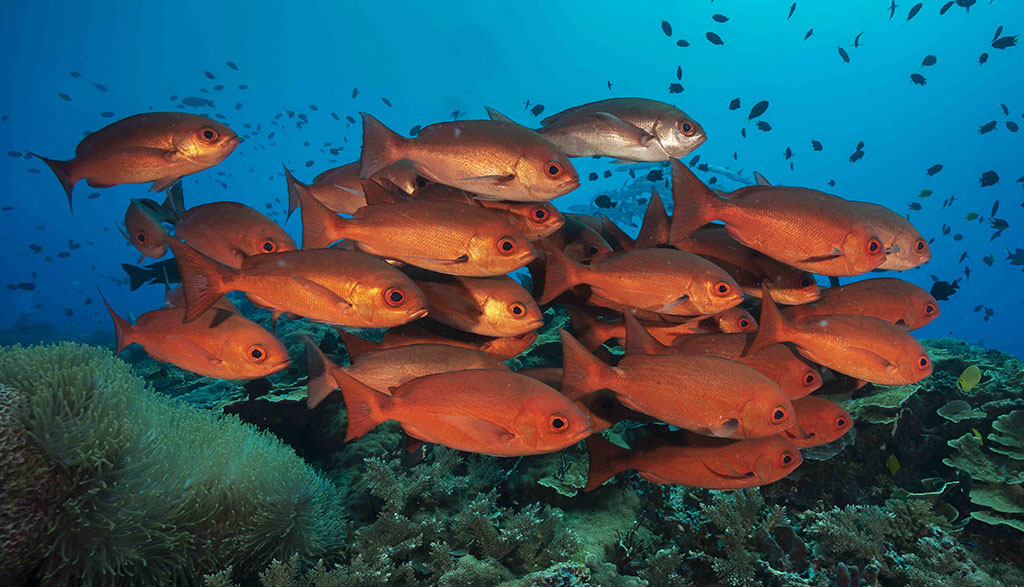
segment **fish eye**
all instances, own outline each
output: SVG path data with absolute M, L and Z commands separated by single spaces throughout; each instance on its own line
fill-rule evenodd
M 847 419 L 843 416 L 839 416 L 836 420 L 836 424 L 837 428 L 842 428 L 846 427 L 848 423 Z
M 773 424 L 777 424 L 781 423 L 787 419 L 787 413 L 785 409 L 780 406 L 775 408 L 773 412 L 771 417 L 771 421 Z
M 723 297 L 728 295 L 732 292 L 732 288 L 730 284 L 723 281 L 721 281 L 714 284 L 713 288 L 713 292 L 717 295 Z
M 881 242 L 877 239 L 874 238 L 868 241 L 867 247 L 867 251 L 872 255 L 876 254 L 882 251 L 882 246 Z
M 517 302 L 509 305 L 509 310 L 511 314 L 517 317 L 523 317 L 526 313 L 526 307 L 522 304 Z
M 136 236 L 136 240 L 141 243 L 145 243 L 147 241 L 147 237 L 146 236 L 143 232 L 139 232 Z
M 745 317 L 740 319 L 739 324 L 739 325 L 741 329 L 745 329 L 749 327 L 750 326 L 750 322 Z
M 798 285 L 802 288 L 810 287 L 812 283 L 811 279 L 807 277 L 802 277 Z
M 795 458 L 792 454 L 788 452 L 784 452 L 781 457 L 780 461 L 783 466 L 789 466 L 794 462 Z
M 552 432 L 560 434 L 567 430 L 569 422 L 567 417 L 559 412 L 554 414 L 550 417 L 548 422 L 549 428 Z
M 599 249 L 595 246 L 591 245 L 587 247 L 587 252 L 588 256 L 594 256 L 598 254 L 599 253 Z
M 549 215 L 548 211 L 542 207 L 538 207 L 533 209 L 531 213 L 531 217 L 534 221 L 538 222 L 542 222 L 548 219 Z
M 276 244 L 273 240 L 268 238 L 261 241 L 260 247 L 264 252 L 269 253 L 275 252 L 277 248 Z
M 393 287 L 386 290 L 384 294 L 384 299 L 387 304 L 393 307 L 397 307 L 403 304 L 406 300 L 406 296 L 402 290 Z
M 692 136 L 696 130 L 696 126 L 692 122 L 688 120 L 680 121 L 679 128 L 682 133 L 687 136 Z
M 215 142 L 219 137 L 220 135 L 218 131 L 212 127 L 208 126 L 203 126 L 205 127 L 200 128 L 198 135 L 203 142 L 211 143 Z
M 550 161 L 544 164 L 544 171 L 547 176 L 552 179 L 557 178 L 561 176 L 563 172 L 563 168 L 561 164 L 555 161 Z
M 817 380 L 816 374 L 812 371 L 808 371 L 804 377 L 803 382 L 805 386 L 810 386 L 814 384 Z
M 507 236 L 498 240 L 497 245 L 498 252 L 504 255 L 509 255 L 515 252 L 517 248 L 517 244 L 513 238 Z
M 929 360 L 927 356 L 923 356 L 918 361 L 919 365 L 922 369 L 927 368 L 929 364 Z
M 936 310 L 936 308 L 934 304 L 930 303 L 926 305 L 925 310 L 926 315 L 930 315 L 934 313 Z
M 249 347 L 247 351 L 247 355 L 250 360 L 258 363 L 263 361 L 266 359 L 267 355 L 266 351 L 263 346 L 258 344 L 254 344 Z
M 924 240 L 922 239 L 918 239 L 915 244 L 915 250 L 918 252 L 923 252 L 927 246 Z
M 416 187 L 421 188 L 426 186 L 427 185 L 427 181 L 424 177 L 420 176 L 417 176 L 415 182 Z

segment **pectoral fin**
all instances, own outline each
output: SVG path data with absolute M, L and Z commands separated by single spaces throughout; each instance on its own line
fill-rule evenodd
M 460 178 L 459 181 L 472 182 L 478 182 L 485 185 L 502 186 L 508 185 L 515 180 L 516 175 L 512 173 L 502 175 L 488 175 L 464 178 Z
M 223 360 L 213 354 L 198 344 L 186 337 L 174 334 L 165 335 L 166 340 L 184 349 L 188 352 L 205 361 L 212 367 L 215 367 L 223 364 Z
M 296 276 L 291 278 L 295 283 L 313 294 L 333 301 L 339 304 L 349 307 L 353 307 L 353 304 L 333 291 L 324 286 L 306 278 Z
M 704 461 L 703 462 L 708 471 L 717 476 L 727 479 L 737 480 L 749 478 L 754 476 L 753 472 L 740 473 L 728 461 L 711 463 Z
M 469 259 L 468 254 L 464 254 L 452 259 L 445 259 L 417 256 L 406 256 L 405 258 L 415 261 L 446 265 L 458 265 L 468 263 Z
M 597 119 L 612 127 L 618 133 L 625 137 L 629 138 L 642 146 L 646 147 L 653 141 L 657 141 L 656 137 L 643 129 L 631 124 L 612 114 L 605 112 L 597 112 L 593 116 Z
M 809 263 L 826 261 L 842 257 L 845 254 L 836 246 L 831 252 L 825 255 L 810 257 L 804 259 L 799 262 L 803 263 Z
M 848 347 L 846 350 L 848 356 L 857 358 L 859 362 L 881 371 L 886 372 L 896 368 L 894 364 L 882 356 L 874 352 L 867 349 L 852 347 Z
M 496 423 L 466 415 L 453 414 L 439 416 L 435 415 L 430 416 L 439 419 L 449 426 L 456 428 L 464 433 L 489 444 L 498 445 L 508 444 L 516 435 L 510 431 Z

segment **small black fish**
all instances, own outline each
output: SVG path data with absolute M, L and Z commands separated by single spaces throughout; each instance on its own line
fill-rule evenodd
M 894 16 L 895 10 L 898 6 L 895 2 L 896 1 L 892 0 L 890 6 L 888 7 L 890 11 L 890 15 L 889 19 L 891 20 Z
M 999 176 L 994 170 L 990 170 L 983 173 L 979 181 L 981 187 L 986 187 L 997 184 L 999 180 Z
M 933 55 L 927 55 L 923 60 L 921 64 L 923 66 L 932 66 L 937 62 L 937 58 Z
M 741 105 L 740 100 L 740 98 L 734 98 L 730 103 L 728 107 L 730 111 L 731 110 L 735 110 L 739 109 Z M 20 154 L 17 155 L 20 156 Z
M 909 76 L 914 84 L 924 86 L 926 85 L 926 78 L 918 73 L 914 73 Z
M 992 207 L 990 214 L 990 216 L 995 216 L 995 214 L 997 214 L 999 207 L 999 200 L 995 200 Z
M 40 253 L 43 249 L 42 247 L 36 244 L 29 244 L 28 247 L 31 250 L 35 253 Z
M 771 131 L 772 129 L 771 125 L 767 122 L 760 119 L 757 123 L 757 128 L 762 131 L 767 132 Z
M 793 157 L 793 153 L 790 147 L 787 147 L 784 153 L 784 156 L 785 160 L 789 160 Z
M 57 254 L 57 257 L 62 258 L 68 258 L 70 257 L 70 253 L 65 251 Z
M 109 92 L 108 91 L 107 87 L 102 84 L 95 82 L 90 82 L 92 86 L 98 90 L 99 91 L 105 93 Z
M 0 211 L 10 211 L 14 210 L 14 206 L 8 205 L 4 205 L 6 206 L 0 207 Z
M 724 15 L 720 14 L 714 14 L 713 16 L 712 14 L 712 19 L 716 22 L 720 23 L 724 23 L 728 21 L 730 19 Z
M 68 102 L 72 101 L 71 97 L 66 94 L 62 93 L 59 93 L 58 96 L 62 99 Z
M 994 262 L 995 259 L 994 254 L 989 254 L 991 255 L 988 255 L 983 258 L 983 262 L 988 266 L 993 266 Z
M 677 80 L 681 80 L 682 75 L 682 71 L 681 66 L 677 66 L 677 70 L 676 75 Z
M 72 71 L 68 74 L 72 77 L 75 78 L 81 77 L 82 74 L 76 71 Z
M 318 107 L 315 104 L 311 104 L 308 106 L 310 110 L 314 111 L 318 111 Z
M 690 46 L 690 43 L 684 39 L 681 39 L 677 40 L 676 45 L 679 47 L 686 47 Z
M 923 5 L 922 3 L 918 3 L 911 7 L 908 13 L 907 21 L 910 21 L 921 9 Z
M 415 126 L 411 128 L 409 132 L 410 136 L 417 136 L 421 130 L 422 126 L 420 125 L 415 125 Z
M 848 54 L 840 45 L 837 49 L 839 54 L 841 58 L 844 63 L 849 63 L 850 59 Z
M 933 176 L 940 172 L 943 168 L 943 164 L 935 164 L 927 169 L 926 172 L 928 176 Z
M 661 24 L 661 28 L 665 35 L 671 38 L 672 34 L 672 28 L 671 24 L 667 21 L 662 20 Z
M 653 169 L 647 173 L 646 180 L 654 182 L 661 181 L 664 179 L 664 175 L 663 170 L 659 169 Z
M 599 177 L 597 173 L 595 172 L 590 172 L 590 173 L 588 177 L 589 181 L 596 181 Z
M 99 115 L 103 118 L 110 118 L 114 116 L 114 113 L 109 111 L 104 111 Z
M 979 127 L 979 134 L 985 134 L 995 129 L 997 123 L 998 122 L 994 120 Z
M 960 241 L 963 239 L 963 235 L 959 233 L 953 235 L 953 240 L 956 241 Z
M 1001 26 L 998 26 L 992 38 L 993 42 L 998 39 L 1001 34 L 1003 29 L 1003 25 L 999 25 Z
M 812 149 L 812 150 L 816 151 L 820 151 L 824 148 L 823 147 L 822 143 L 818 140 L 812 139 L 811 143 Z
M 353 88 L 351 95 L 352 100 L 353 99 L 356 98 L 359 92 L 358 88 Z
M 715 45 L 724 45 L 724 42 L 719 35 L 713 32 L 707 32 L 705 35 L 709 42 Z
M 795 11 L 797 5 L 795 1 L 791 6 L 788 13 L 787 20 L 791 18 Z
M 1019 130 L 1019 126 L 1016 122 L 1007 120 L 1004 123 L 1007 129 L 1011 131 L 1012 132 L 1016 132 Z
M 922 209 L 922 205 L 917 202 L 913 202 L 908 205 L 908 207 L 912 210 L 918 211 Z
M 597 207 L 604 209 L 610 209 L 616 207 L 617 203 L 612 201 L 608 195 L 600 195 L 595 198 L 594 202 Z
M 1011 253 L 1007 248 L 1008 255 L 1006 260 L 1010 261 L 1010 265 L 1024 266 L 1024 249 L 1016 248 L 1015 252 Z
M 939 15 L 944 15 L 954 3 L 954 0 L 950 0 L 947 2 L 940 8 Z
M 1004 113 L 1004 115 L 1008 115 L 1010 114 L 1009 109 L 1006 104 L 1002 104 L 1001 102 L 1000 106 Z
M 812 36 L 813 34 L 813 28 L 811 28 L 805 33 L 804 40 L 806 40 Z
M 533 106 L 530 110 L 531 114 L 535 116 L 535 117 L 539 116 L 544 110 L 546 106 L 538 104 Z
M 231 61 L 227 61 L 226 64 L 229 68 L 233 70 L 238 71 L 239 69 L 237 65 Z
M 16 285 L 18 289 L 30 291 L 36 288 L 35 284 L 31 282 L 21 282 Z
M 605 170 L 603 173 L 603 177 L 606 178 L 607 178 L 611 177 L 612 173 L 610 170 Z
M 211 80 L 215 79 L 215 78 L 214 74 L 208 71 L 205 71 L 204 73 L 205 77 L 206 77 Z
M 853 45 L 854 48 L 858 48 L 863 45 L 861 44 L 860 41 L 861 36 L 865 33 L 861 32 L 855 37 Z
M 609 79 L 609 81 L 607 81 L 607 85 L 609 92 L 612 88 L 612 83 Z
M 758 102 L 753 106 L 748 115 L 748 121 L 756 118 L 762 114 L 769 108 L 769 103 L 766 99 Z
M 858 150 L 851 154 L 849 158 L 850 162 L 854 162 L 858 161 L 863 157 L 865 153 L 861 150 Z
M 930 289 L 930 293 L 932 297 L 939 301 L 947 301 L 950 296 L 954 295 L 959 288 L 959 279 L 949 282 L 936 280 Z
M 968 254 L 965 250 L 961 255 L 959 259 L 958 264 L 962 264 L 964 260 L 968 259 Z M 954 240 L 958 240 L 960 239 L 956 239 Z
M 68 308 L 64 308 L 64 315 L 67 317 L 72 317 L 74 314 L 72 309 Z
M 388 98 L 384 97 L 382 97 L 381 100 L 386 106 L 391 107 L 392 107 L 392 104 Z
M 988 59 L 988 54 L 986 53 L 982 53 L 979 57 L 978 61 L 979 65 L 982 65 L 986 63 Z
M 214 107 L 214 102 L 210 100 L 203 98 L 191 96 L 180 99 L 182 100 L 180 102 L 186 106 L 193 107 Z
M 1001 37 L 992 42 L 991 46 L 997 49 L 1005 49 L 1016 45 L 1018 36 L 1014 35 L 1012 36 L 1007 36 Z
M 746 138 L 746 130 L 745 128 L 741 128 L 741 136 L 744 138 Z
M 672 82 L 669 87 L 669 93 L 674 94 L 682 93 L 684 90 L 683 86 L 676 82 Z
M 830 187 L 835 187 L 836 183 L 834 179 L 831 179 L 827 182 Z

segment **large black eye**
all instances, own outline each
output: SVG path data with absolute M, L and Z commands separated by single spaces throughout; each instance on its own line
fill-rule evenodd
M 416 187 L 421 188 L 426 186 L 427 184 L 427 180 L 421 176 L 417 176 L 415 183 Z
M 568 425 L 568 420 L 562 413 L 554 413 L 549 419 L 549 428 L 552 432 L 561 433 L 567 429 Z
M 794 460 L 793 454 L 787 453 L 783 453 L 781 460 L 782 465 L 787 466 L 791 464 Z
M 532 219 L 538 222 L 541 222 L 545 220 L 549 217 L 547 210 L 542 207 L 537 207 L 539 208 L 534 208 L 531 215 Z
M 267 354 L 264 348 L 260 345 L 256 344 L 249 347 L 247 353 L 249 359 L 255 362 L 261 362 L 266 359 Z
M 203 126 L 199 131 L 199 136 L 204 142 L 211 143 L 215 142 L 219 137 L 219 132 L 212 127 L 208 126 Z
M 814 384 L 816 380 L 815 374 L 812 372 L 808 372 L 804 378 L 804 384 L 807 386 Z
M 679 125 L 680 130 L 683 134 L 687 136 L 691 136 L 695 132 L 696 128 L 694 124 L 687 120 L 683 120 Z
M 563 171 L 563 166 L 559 163 L 554 161 L 550 161 L 545 164 L 544 170 L 546 174 L 549 178 L 557 178 L 562 175 Z
M 511 313 L 516 317 L 520 317 L 526 314 L 526 309 L 524 305 L 520 303 L 512 303 L 509 308 Z
M 393 307 L 401 306 L 407 298 L 403 291 L 397 288 L 389 288 L 384 294 L 384 298 L 387 304 Z
M 719 296 L 724 296 L 729 295 L 732 291 L 731 285 L 729 283 L 722 281 L 716 283 L 713 287 L 713 292 Z
M 800 280 L 799 284 L 801 288 L 805 288 L 811 286 L 812 282 L 808 277 L 804 277 Z
M 594 256 L 598 254 L 599 253 L 599 249 L 595 246 L 594 245 L 590 245 L 587 249 L 587 255 L 590 256 Z
M 787 418 L 787 414 L 785 410 L 781 407 L 777 407 L 772 414 L 772 423 L 779 424 Z
M 148 240 L 147 239 L 144 233 L 141 232 L 137 234 L 136 239 L 139 243 L 144 243 Z
M 868 242 L 867 249 L 870 254 L 876 254 L 882 250 L 882 245 L 878 239 L 872 239 Z
M 514 253 L 517 249 L 517 245 L 514 239 L 510 237 L 502 237 L 497 243 L 497 248 L 500 253 L 507 255 Z
M 743 329 L 744 329 L 750 326 L 750 322 L 745 318 L 741 318 L 739 322 L 739 326 Z
M 276 244 L 272 239 L 264 239 L 261 243 L 261 248 L 264 252 L 268 253 L 272 253 L 277 249 Z

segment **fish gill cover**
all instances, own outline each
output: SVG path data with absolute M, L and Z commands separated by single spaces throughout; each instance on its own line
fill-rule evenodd
M 41 443 L 90 443 L 114 450 L 135 440 L 44 415 L 59 407 L 37 392 L 38 377 L 65 378 L 57 347 L 13 348 L 0 390 L 0 456 L 8 514 L 0 518 L 9 584 L 51 582 L 76 574 L 89 585 L 147 581 L 139 568 L 206 584 L 676 584 L 1020 584 L 1009 548 L 1024 530 L 1021 457 L 1021 298 L 1024 283 L 1022 138 L 1021 9 L 1007 2 L 937 1 L 820 5 L 807 2 L 618 4 L 530 3 L 496 9 L 450 5 L 312 3 L 291 11 L 267 5 L 54 6 L 19 1 L 4 6 L 1 30 L 11 71 L 0 113 L 4 191 L 0 202 L 4 279 L 0 343 L 25 345 L 70 340 L 111 347 L 159 394 L 180 398 L 199 414 L 251 422 L 280 438 L 333 484 L 317 490 L 344 498 L 324 504 L 345 544 L 312 533 L 218 558 L 168 542 L 198 520 L 167 517 L 150 485 L 132 531 L 174 557 L 122 548 L 88 488 L 109 482 L 101 457 L 72 465 Z M 92 378 L 75 392 L 115 404 L 150 391 Z M 142 420 L 173 455 L 173 433 L 154 412 Z M 252 485 L 212 470 L 211 483 Z M 266 541 L 268 535 L 227 534 L 226 541 Z M 210 427 L 243 450 L 250 442 Z

